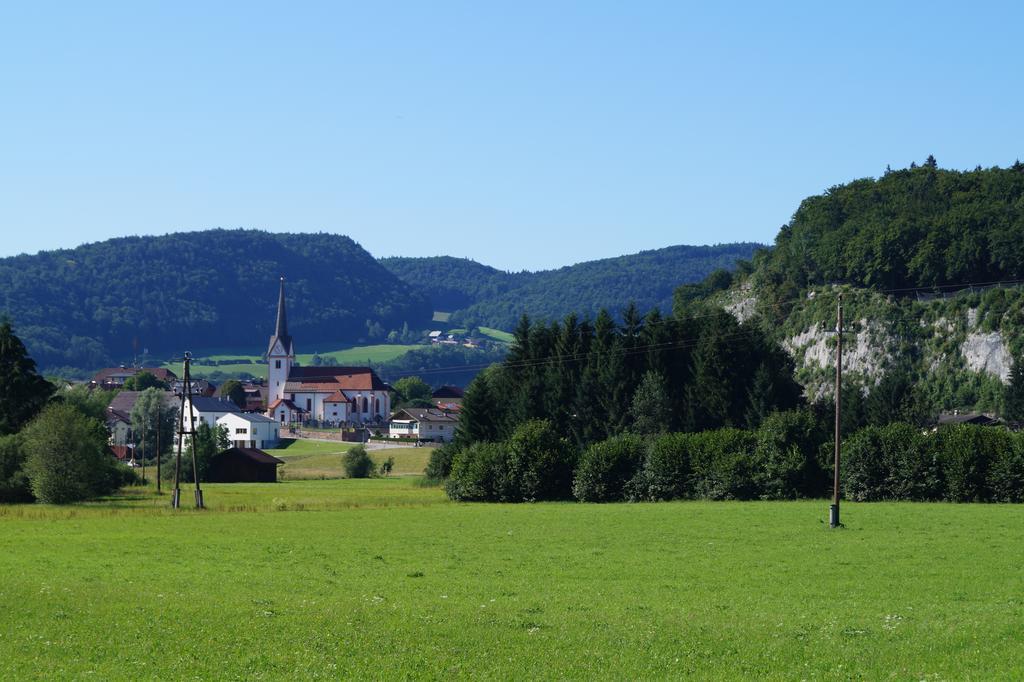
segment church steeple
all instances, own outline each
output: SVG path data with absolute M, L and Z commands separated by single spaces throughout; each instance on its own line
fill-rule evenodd
M 275 345 L 279 341 L 284 352 L 284 355 L 293 356 L 293 346 L 292 337 L 288 334 L 284 287 L 285 278 L 282 276 L 280 280 L 280 285 L 276 324 L 274 335 L 270 339 L 267 354 L 270 355 L 274 354 Z

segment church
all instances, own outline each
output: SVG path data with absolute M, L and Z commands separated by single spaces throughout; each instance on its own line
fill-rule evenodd
M 268 405 L 267 416 L 282 424 L 300 423 L 316 421 L 339 425 L 375 424 L 386 425 L 391 409 L 388 387 L 369 367 L 296 366 L 293 339 L 288 333 L 283 276 L 281 279 L 275 331 L 270 339 L 267 353 L 268 371 Z

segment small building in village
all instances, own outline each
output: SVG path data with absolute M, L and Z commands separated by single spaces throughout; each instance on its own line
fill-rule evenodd
M 227 429 L 228 437 L 234 447 L 241 448 L 274 448 L 279 445 L 280 437 L 280 427 L 279 423 L 261 414 L 241 413 L 229 413 L 217 419 L 216 424 Z
M 313 421 L 335 425 L 352 424 L 384 425 L 391 410 L 389 389 L 370 367 L 295 366 L 295 354 L 293 340 L 288 332 L 283 277 L 280 284 L 276 326 L 268 347 L 268 401 L 267 416 L 280 424 L 303 423 Z
M 448 385 L 444 385 L 432 392 L 431 400 L 438 409 L 445 411 L 457 411 L 461 408 L 461 404 L 464 396 L 464 391 L 459 387 Z
M 393 415 L 388 425 L 388 437 L 394 439 L 414 439 L 418 441 L 439 442 L 450 442 L 453 438 L 458 421 L 457 417 L 441 410 L 425 408 L 401 408 Z
M 207 471 L 207 481 L 221 483 L 246 482 L 277 482 L 277 468 L 283 461 L 266 453 L 259 449 L 234 447 L 219 453 L 211 458 Z
M 123 366 L 116 368 L 105 368 L 97 372 L 89 383 L 91 387 L 109 390 L 119 389 L 123 387 L 128 378 L 140 373 L 146 373 L 151 374 L 161 381 L 169 384 L 177 379 L 174 373 L 164 368 L 156 367 L 144 367 L 140 368 Z

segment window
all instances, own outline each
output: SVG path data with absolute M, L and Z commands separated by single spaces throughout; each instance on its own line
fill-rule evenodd
M 369 404 L 368 399 L 367 397 L 363 397 L 362 405 L 362 409 L 363 413 L 367 413 L 369 410 Z
M 246 428 L 236 428 L 235 431 L 236 434 L 246 434 L 248 433 L 248 429 Z
M 306 409 L 307 411 L 311 411 L 312 403 L 311 399 L 307 397 L 306 402 Z
M 281 362 L 280 360 L 276 360 L 275 363 L 275 369 L 280 369 L 281 367 Z

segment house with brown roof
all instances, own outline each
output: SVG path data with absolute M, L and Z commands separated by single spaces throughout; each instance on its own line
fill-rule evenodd
M 90 386 L 110 390 L 122 388 L 128 378 L 140 373 L 148 373 L 169 384 L 177 379 L 176 375 L 169 370 L 159 367 L 139 368 L 122 366 L 117 368 L 105 368 L 96 373 L 90 382 Z
M 394 439 L 414 439 L 418 441 L 443 442 L 450 442 L 454 436 L 456 426 L 458 422 L 458 417 L 441 410 L 422 408 L 402 408 L 393 415 L 388 425 L 388 437 Z
M 281 278 L 275 331 L 270 340 L 267 353 L 268 369 L 268 401 L 267 416 L 282 424 L 315 420 L 332 424 L 385 424 L 390 413 L 390 395 L 387 386 L 370 367 L 295 366 L 295 355 L 293 339 L 288 333 L 284 289 L 284 278 Z

